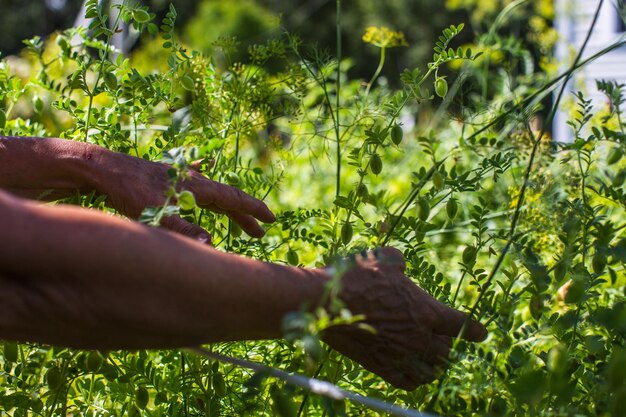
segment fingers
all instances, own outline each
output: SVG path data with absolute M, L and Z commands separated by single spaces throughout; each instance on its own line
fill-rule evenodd
M 414 389 L 421 385 L 429 383 L 435 380 L 440 372 L 439 370 L 417 356 L 408 356 L 396 362 L 391 369 L 378 373 L 384 379 L 396 387 L 409 391 Z
M 188 166 L 194 171 L 200 173 L 202 169 L 202 165 L 208 160 L 205 159 L 200 159 L 198 160 L 192 161 Z M 208 162 L 208 167 L 213 167 L 215 162 L 212 158 Z
M 414 389 L 418 386 L 433 381 L 437 374 L 436 369 L 417 355 L 399 357 L 388 351 L 389 346 L 385 343 L 380 344 L 377 336 L 362 331 L 351 326 L 340 326 L 328 327 L 324 332 L 323 340 L 337 351 L 357 362 L 367 370 L 376 374 L 395 387 L 409 391 Z
M 441 365 L 446 366 L 452 345 L 452 338 L 448 336 L 436 334 L 432 334 L 431 339 L 428 344 L 426 351 L 424 353 L 424 359 L 430 363 L 437 365 Z
M 196 225 L 188 222 L 177 216 L 170 216 L 162 219 L 161 226 L 165 228 L 193 239 L 210 246 L 212 242 L 211 235 L 207 231 Z
M 402 253 L 398 249 L 391 247 L 384 247 L 376 250 L 374 254 L 378 253 L 378 257 L 385 263 L 392 266 L 396 267 L 400 272 L 404 273 L 406 266 L 406 262 Z
M 396 388 L 408 391 L 412 391 L 422 385 L 430 383 L 436 379 L 436 373 L 432 368 L 425 364 L 417 362 L 405 367 L 406 371 L 403 371 L 392 369 L 376 372 L 381 377 Z
M 265 235 L 265 231 L 257 222 L 254 217 L 236 212 L 227 212 L 226 214 L 242 228 L 249 236 L 257 238 L 261 238 Z
M 190 163 L 189 164 L 189 168 L 197 172 L 200 172 L 202 164 L 205 161 L 202 159 L 198 160 L 196 160 Z
M 196 178 L 193 184 L 189 184 L 190 191 L 194 194 L 199 205 L 207 208 L 211 208 L 215 207 L 225 212 L 235 212 L 249 215 L 266 223 L 273 223 L 276 219 L 274 215 L 263 202 L 247 194 L 238 188 L 212 181 L 201 177 L 201 179 Z
M 480 323 L 472 319 L 467 322 L 467 315 L 457 310 L 444 305 L 440 304 L 440 312 L 438 321 L 433 329 L 435 333 L 452 337 L 456 337 L 458 336 L 468 341 L 477 342 L 483 341 L 487 336 L 487 329 Z

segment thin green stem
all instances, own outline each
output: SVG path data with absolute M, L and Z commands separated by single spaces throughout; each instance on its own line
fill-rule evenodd
M 465 269 L 462 274 L 457 285 L 454 296 L 452 300 L 452 305 L 455 305 L 456 301 L 460 291 L 460 289 L 462 286 L 462 284 L 467 273 L 467 269 Z
M 590 63 L 612 51 L 626 45 L 626 42 L 623 38 L 583 60 L 576 61 L 567 71 L 551 80 L 541 88 L 524 99 L 517 105 L 499 115 L 465 139 L 467 141 L 480 136 L 489 129 L 503 121 L 521 108 L 531 107 L 535 104 L 540 101 L 558 84 L 565 79 L 569 80 L 573 74 Z M 550 124 L 546 120 L 546 125 Z
M 336 142 L 336 156 L 337 160 L 336 167 L 336 196 L 340 196 L 341 176 L 341 139 L 339 121 L 341 82 L 341 71 L 342 49 L 342 0 L 336 0 L 336 6 L 337 12 L 336 31 L 337 57 L 336 76 L 336 98 L 335 109 L 336 115 L 334 119 L 334 123 Z
M 377 68 L 370 81 L 368 82 L 365 93 L 365 97 L 367 97 L 368 96 L 372 86 L 380 74 L 383 68 L 385 61 L 386 53 L 386 49 L 385 47 L 381 47 L 381 51 L 379 63 Z
M 90 119 L 93 106 L 94 93 L 103 75 L 104 63 L 109 55 L 113 35 L 116 30 L 122 15 L 122 10 L 120 10 L 113 25 L 113 29 L 108 31 L 107 40 L 104 50 L 100 52 L 101 57 L 100 59 L 100 63 L 94 84 L 93 89 L 87 91 L 89 97 L 85 121 L 85 129 L 84 142 L 88 142 L 89 136 L 89 131 Z M 126 0 L 122 5 L 122 9 L 126 6 Z M 103 23 L 105 21 L 99 15 L 99 17 Z M 87 88 L 86 83 L 86 78 L 85 81 L 85 88 Z
M 588 174 L 590 164 L 587 164 L 586 170 L 583 167 L 582 157 L 581 154 L 582 154 L 581 150 L 577 150 L 577 157 L 578 165 L 581 177 L 581 195 L 584 208 L 585 219 L 583 227 L 582 244 L 582 249 L 581 253 L 582 257 L 582 263 L 584 266 L 587 252 L 587 239 L 589 223 L 590 223 L 586 216 L 587 212 L 587 208 L 591 208 L 589 207 L 586 193 L 586 178 Z
M 584 41 L 571 67 L 567 72 L 555 101 L 543 127 L 537 139 L 534 143 L 530 155 L 515 211 L 512 219 L 507 242 L 496 261 L 493 268 L 490 273 L 467 317 L 464 325 L 460 333 L 464 332 L 468 322 L 474 315 L 477 310 L 479 305 L 493 281 L 496 274 L 515 240 L 515 234 L 524 202 L 525 194 L 530 181 L 530 176 L 539 147 L 546 132 L 546 126 L 550 126 L 555 116 L 569 80 L 580 62 L 583 53 L 589 41 L 591 35 L 596 24 L 604 0 L 601 0 L 598 5 L 593 19 Z
M 391 237 L 395 229 L 399 223 L 403 216 L 406 211 L 410 205 L 417 197 L 422 189 L 425 185 L 432 177 L 435 171 L 438 170 L 443 161 L 439 162 L 440 163 L 435 162 L 435 163 L 413 189 L 409 196 L 401 206 L 401 207 L 393 216 L 395 219 L 387 233 L 381 243 L 381 246 L 385 246 Z
M 401 111 L 406 105 L 411 97 L 408 93 L 396 110 L 392 115 L 389 122 L 386 127 L 388 130 L 396 120 L 399 115 Z M 368 171 L 370 164 L 370 159 L 366 164 L 360 176 L 359 181 L 356 188 L 357 189 L 362 186 L 365 175 Z M 430 75 L 434 70 L 437 66 L 432 66 L 422 77 L 420 81 L 414 86 L 419 88 L 423 83 Z M 348 212 L 346 218 L 346 222 L 349 222 L 352 214 L 352 209 L 348 209 Z M 377 151 L 379 144 L 376 144 L 372 152 L 372 153 Z M 413 94 L 417 96 L 416 92 L 412 90 Z M 386 237 L 385 242 L 389 239 Z M 409 200 L 409 203 L 413 200 Z

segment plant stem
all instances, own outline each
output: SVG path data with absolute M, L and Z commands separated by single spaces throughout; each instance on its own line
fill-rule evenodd
M 492 127 L 500 123 L 516 111 L 525 107 L 529 108 L 543 99 L 551 89 L 555 87 L 560 82 L 565 79 L 569 80 L 574 73 L 590 63 L 612 51 L 626 45 L 626 41 L 623 38 L 583 60 L 579 60 L 566 71 L 562 74 L 557 76 L 542 87 L 524 99 L 517 105 L 499 115 L 469 136 L 464 140 L 468 141 L 479 136 Z M 546 120 L 546 125 L 550 124 Z
M 365 93 L 365 97 L 367 97 L 373 84 L 380 74 L 385 63 L 386 49 L 385 47 L 382 47 L 380 57 L 379 64 L 374 74 L 369 82 L 368 82 Z
M 563 82 L 551 110 L 541 131 L 533 145 L 527 166 L 515 211 L 511 223 L 508 240 L 502 251 L 497 259 L 495 264 L 470 311 L 462 328 L 460 334 L 464 332 L 468 322 L 474 315 L 482 299 L 491 285 L 497 272 L 502 264 L 515 239 L 515 234 L 521 213 L 521 208 L 523 207 L 526 190 L 528 186 L 532 169 L 537 152 L 544 136 L 546 132 L 546 126 L 550 125 L 554 118 L 568 82 L 574 72 L 579 66 L 580 61 L 597 21 L 604 0 L 600 0 L 585 39 L 573 63 L 570 68 L 565 74 Z
M 89 97 L 85 121 L 85 131 L 84 142 L 88 142 L 89 136 L 89 128 L 91 113 L 93 106 L 94 93 L 103 75 L 104 62 L 106 61 L 110 51 L 112 38 L 122 15 L 122 10 L 120 10 L 112 27 L 113 29 L 108 31 L 106 44 L 104 51 L 100 51 L 101 58 L 93 88 L 88 93 Z M 85 87 L 87 90 L 87 81 L 85 78 Z M 122 3 L 122 9 L 126 4 L 126 2 Z M 99 16 L 98 18 L 103 22 L 105 21 Z
M 341 85 L 341 70 L 342 48 L 342 0 L 336 0 L 336 40 L 337 56 L 336 79 L 336 97 L 335 110 L 336 114 L 334 122 L 336 142 L 336 156 L 337 160 L 336 167 L 336 196 L 340 196 L 341 174 L 341 146 L 339 120 L 339 113 Z
M 435 162 L 433 166 L 429 170 L 413 189 L 409 196 L 406 200 L 401 206 L 401 207 L 393 216 L 395 219 L 389 230 L 382 241 L 380 246 L 385 246 L 391 237 L 396 227 L 404 215 L 404 214 L 410 205 L 417 197 L 422 189 L 426 184 L 432 177 L 435 171 L 439 169 L 443 161 L 439 162 Z

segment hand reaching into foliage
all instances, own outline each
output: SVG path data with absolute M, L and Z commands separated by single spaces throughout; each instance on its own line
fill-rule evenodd
M 367 369 L 379 375 L 396 387 L 410 390 L 422 384 L 432 381 L 446 365 L 453 338 L 459 335 L 467 317 L 462 313 L 439 302 L 409 280 L 404 274 L 405 262 L 401 253 L 394 248 L 385 248 L 369 254 L 368 258 L 357 260 L 358 264 L 342 276 L 340 297 L 353 314 L 365 315 L 365 322 L 376 330 L 375 334 L 355 326 L 335 326 L 326 330 L 323 338 L 333 348 L 361 364 Z M 472 319 L 464 330 L 463 338 L 470 341 L 481 341 L 487 336 L 486 328 Z
M 281 321 L 287 313 L 322 302 L 330 277 L 325 269 L 307 269 L 263 262 L 219 251 L 178 235 L 81 208 L 66 206 L 49 207 L 17 199 L 0 192 L 0 228 L 3 232 L 3 249 L 0 253 L 0 339 L 30 341 L 93 349 L 181 347 L 223 341 L 278 338 L 282 336 Z M 333 347 L 398 387 L 411 389 L 434 378 L 439 367 L 444 367 L 453 337 L 461 331 L 465 318 L 463 314 L 438 302 L 412 283 L 404 274 L 404 259 L 395 249 L 381 249 L 377 260 L 372 254 L 342 276 L 340 297 L 353 313 L 365 315 L 365 321 L 378 332 L 374 334 L 344 325 L 327 329 L 323 338 Z M 477 342 L 485 337 L 486 331 L 479 323 L 470 322 L 464 337 Z
M 169 186 L 167 171 L 170 167 L 164 164 L 149 161 L 110 151 L 99 146 L 67 140 L 43 138 L 18 138 L 0 137 L 0 189 L 5 189 L 17 195 L 30 198 L 46 197 L 52 199 L 68 196 L 76 191 L 87 192 L 94 190 L 106 196 L 109 205 L 128 217 L 137 219 L 145 207 L 163 205 L 166 191 Z M 197 172 L 190 171 L 188 177 L 178 186 L 193 193 L 200 207 L 225 214 L 240 225 L 251 237 L 262 237 L 264 232 L 255 219 L 272 223 L 275 218 L 265 204 L 236 188 L 209 180 Z M 203 229 L 176 216 L 163 218 L 161 226 L 203 242 L 210 243 L 210 235 Z
M 145 207 L 162 205 L 165 199 L 164 195 L 169 185 L 167 171 L 170 166 L 104 150 L 98 150 L 99 156 L 98 165 L 103 167 L 97 176 L 96 189 L 100 192 L 107 195 L 109 203 L 120 212 L 131 218 L 138 218 Z M 255 219 L 270 223 L 276 220 L 274 215 L 262 201 L 252 197 L 235 187 L 210 180 L 194 170 L 189 170 L 186 179 L 179 184 L 179 188 L 192 192 L 199 207 L 225 214 L 240 225 L 244 231 L 253 237 L 262 237 L 265 233 Z M 161 226 L 190 237 L 210 243 L 210 236 L 205 230 L 184 220 L 178 216 L 168 216 L 161 221 Z
M 66 292 L 87 303 L 61 315 L 98 316 L 109 309 L 99 306 L 92 294 L 100 281 L 97 298 L 105 307 L 125 293 L 126 301 L 116 305 L 133 306 L 129 311 L 121 307 L 113 313 L 114 323 L 103 332 L 93 328 L 93 322 L 88 320 L 82 332 L 75 328 L 80 319 L 70 320 L 64 334 L 59 323 L 49 327 L 55 334 L 47 336 L 44 331 L 23 334 L 20 329 L 33 327 L 32 323 L 21 316 L 10 322 L 19 338 L 85 347 L 131 347 L 182 346 L 196 342 L 279 337 L 281 317 L 305 304 L 312 305 L 322 297 L 325 283 L 330 279 L 325 270 L 308 270 L 272 265 L 203 250 L 154 231 L 148 235 L 143 228 L 83 210 L 25 207 L 14 212 L 33 217 L 11 234 L 14 220 L 4 228 L 8 245 L 17 251 L 0 263 L 0 274 L 10 299 L 19 301 L 31 295 L 19 292 L 13 285 L 12 271 L 19 270 L 20 256 L 36 261 L 40 268 L 21 279 L 46 286 L 51 282 L 58 282 L 50 289 L 52 305 L 39 305 L 39 309 L 56 318 L 65 305 Z M 404 274 L 405 260 L 397 250 L 386 248 L 361 260 L 343 276 L 340 297 L 354 314 L 364 314 L 366 323 L 376 330 L 374 334 L 353 326 L 339 326 L 325 330 L 324 338 L 331 346 L 398 387 L 412 389 L 435 378 L 439 369 L 445 366 L 453 337 L 458 335 L 465 321 L 463 314 L 440 303 L 411 282 Z M 58 139 L 0 137 L 0 187 L 22 196 L 37 197 L 51 189 L 53 198 L 94 190 L 106 194 L 110 205 L 131 218 L 137 218 L 145 207 L 162 205 L 168 188 L 167 165 L 119 154 L 94 145 Z M 275 218 L 265 204 L 236 188 L 210 181 L 197 172 L 191 172 L 179 186 L 193 193 L 199 206 L 227 214 L 252 236 L 262 236 L 263 232 L 255 219 L 270 222 Z M 209 241 L 208 232 L 173 215 L 162 222 L 164 227 L 201 241 Z M 463 337 L 472 341 L 481 341 L 487 334 L 480 323 L 470 321 Z M 204 318 L 205 325 L 197 327 L 188 325 L 196 314 Z M 131 337 L 137 322 L 153 324 Z M 88 280 L 82 288 L 81 279 L 84 270 L 93 271 Z M 177 307 L 163 308 L 168 294 Z M 85 334 L 94 332 L 106 338 L 90 340 Z M 43 229 L 50 244 L 35 237 Z M 95 235 L 100 235 L 94 248 L 86 244 Z M 106 314 L 98 320 L 105 328 L 110 317 Z M 180 304 L 190 307 L 172 315 Z M 153 323 L 162 311 L 166 312 L 160 323 Z M 41 315 L 34 315 L 32 321 L 41 322 Z M 173 289 L 171 276 L 179 276 Z M 61 252 L 54 254 L 50 247 L 57 247 Z M 73 261 L 60 262 L 69 256 Z M 155 253 L 161 261 L 154 263 Z M 48 275 L 53 279 L 40 281 Z M 81 228 L 93 231 L 81 233 Z

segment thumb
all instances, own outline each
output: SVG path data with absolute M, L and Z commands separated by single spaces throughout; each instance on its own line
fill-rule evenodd
M 406 268 L 406 262 L 402 253 L 402 252 L 395 248 L 391 247 L 382 247 L 374 250 L 374 256 L 381 262 L 396 268 L 401 272 L 404 273 Z
M 162 227 L 208 245 L 212 245 L 212 240 L 211 236 L 207 231 L 200 227 L 185 220 L 178 216 L 168 216 L 170 217 L 163 218 L 161 222 L 161 227 Z

